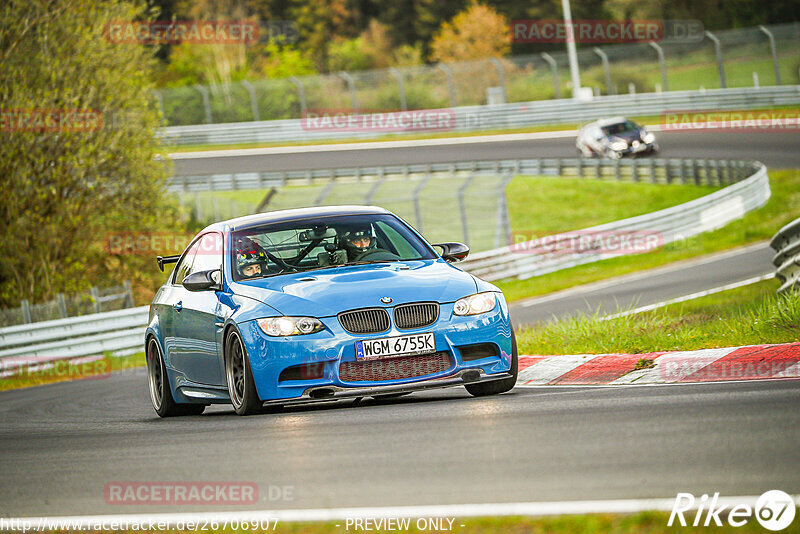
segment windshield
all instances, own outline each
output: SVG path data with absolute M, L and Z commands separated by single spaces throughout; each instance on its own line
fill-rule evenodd
M 634 131 L 638 130 L 640 127 L 635 123 L 631 121 L 626 121 L 617 123 L 602 127 L 604 133 L 609 136 L 616 135 L 627 132 Z
M 428 259 L 436 257 L 425 242 L 421 240 L 398 218 L 388 215 L 353 215 L 312 218 L 271 224 L 232 233 L 232 257 L 233 277 L 236 281 L 345 265 Z

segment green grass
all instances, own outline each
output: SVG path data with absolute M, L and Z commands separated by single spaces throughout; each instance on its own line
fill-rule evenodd
M 145 367 L 145 360 L 144 353 L 120 357 L 113 357 L 107 354 L 102 359 L 92 362 L 76 365 L 68 360 L 54 362 L 54 368 L 42 370 L 30 370 L 25 368 L 18 374 L 0 379 L 0 391 L 73 380 L 84 379 L 100 380 L 108 377 L 110 373 Z
M 748 244 L 770 239 L 781 227 L 795 219 L 800 211 L 800 170 L 769 170 L 772 195 L 765 206 L 718 230 L 701 234 L 685 240 L 672 243 L 652 252 L 633 256 L 621 256 L 525 280 L 507 279 L 496 283 L 504 292 L 508 301 L 514 301 L 641 270 L 652 268 L 683 260 L 729 249 Z M 609 207 L 615 203 L 609 201 Z M 573 229 L 582 227 L 578 224 Z
M 581 315 L 517 330 L 517 336 L 520 353 L 540 355 L 626 353 L 635 354 L 661 351 L 688 350 L 770 343 L 800 342 L 800 293 L 777 295 L 778 282 L 774 279 L 681 303 L 671 305 L 648 312 L 608 319 L 599 314 Z M 642 367 L 647 366 L 647 361 L 640 361 Z

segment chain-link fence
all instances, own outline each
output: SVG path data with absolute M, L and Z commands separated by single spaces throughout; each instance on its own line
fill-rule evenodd
M 31 305 L 28 300 L 22 300 L 18 308 L 0 309 L 0 326 L 6 326 L 60 319 L 70 317 L 116 310 L 133 307 L 134 301 L 130 283 L 126 280 L 123 285 L 104 288 L 93 287 L 87 292 L 69 295 L 59 294 L 55 300 Z
M 487 104 L 492 91 L 510 103 L 570 97 L 572 91 L 566 52 L 552 52 L 503 58 L 445 64 L 254 81 L 221 86 L 196 86 L 156 90 L 157 101 L 169 126 L 300 118 L 307 111 L 381 111 L 407 109 L 429 109 Z M 593 88 L 596 94 L 608 94 L 776 85 L 800 83 L 800 23 L 706 33 L 701 41 L 628 44 L 581 48 L 578 53 L 582 85 Z

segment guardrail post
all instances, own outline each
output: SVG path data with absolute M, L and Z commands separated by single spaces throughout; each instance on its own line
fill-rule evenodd
M 347 71 L 342 71 L 338 73 L 340 77 L 345 80 L 348 86 L 350 94 L 352 111 L 355 113 L 358 111 L 358 106 L 357 99 L 356 95 L 355 82 L 353 78 Z
M 615 89 L 612 83 L 608 58 L 607 54 L 598 47 L 593 47 L 593 52 L 600 57 L 602 62 L 607 90 L 607 95 L 615 95 Z
M 398 92 L 400 101 L 401 109 L 406 110 L 408 109 L 407 105 L 406 94 L 404 84 L 403 75 L 397 68 L 391 67 L 388 71 L 394 76 L 398 86 Z
M 557 176 L 561 176 L 563 172 L 562 165 L 562 159 L 557 157 L 556 162 L 556 174 Z
M 249 94 L 251 102 L 251 110 L 254 121 L 260 121 L 257 101 L 254 87 L 248 81 L 244 80 L 240 84 L 245 87 Z
M 438 63 L 437 67 L 444 72 L 447 78 L 448 82 L 448 88 L 450 96 L 451 104 L 453 108 L 457 107 L 457 96 L 456 92 L 454 79 L 452 71 L 449 66 L 444 63 Z
M 602 164 L 602 160 L 598 159 L 597 159 L 595 163 L 595 178 L 599 180 L 600 179 L 602 178 L 602 170 L 601 166 Z
M 555 93 L 554 94 L 556 99 L 561 99 L 560 82 L 558 72 L 558 67 L 556 62 L 553 57 L 545 52 L 540 54 L 543 59 L 548 63 L 551 69 L 553 79 L 554 89 Z
M 635 182 L 639 182 L 639 175 L 638 171 L 639 161 L 638 159 L 634 159 L 632 162 L 632 181 Z
M 205 112 L 205 119 L 207 124 L 213 124 L 213 119 L 210 104 L 209 93 L 207 88 L 199 84 L 194 86 L 201 94 L 203 99 L 203 103 Z
M 68 314 L 65 297 L 63 293 L 57 293 L 57 302 L 59 310 L 59 314 L 61 318 L 67 318 Z
M 305 115 L 307 110 L 305 93 L 303 84 L 301 80 L 294 76 L 289 77 L 289 81 L 293 83 L 296 87 L 298 92 L 298 96 L 301 110 L 301 115 Z
M 476 176 L 474 170 L 459 188 L 458 191 L 458 198 L 463 235 L 465 244 L 469 244 L 468 218 L 467 218 L 465 202 L 465 196 L 466 190 Z
M 698 162 L 696 159 L 692 159 L 694 160 L 691 160 L 692 168 L 693 180 L 694 184 L 699 186 L 701 182 L 700 181 Z
M 578 177 L 584 178 L 583 159 L 582 157 L 578 157 L 576 168 Z
M 94 286 L 90 288 L 90 293 L 93 300 L 93 304 L 95 313 L 101 313 L 101 306 L 98 287 Z
M 715 48 L 716 60 L 717 62 L 719 75 L 721 88 L 726 88 L 726 83 L 722 53 L 721 44 L 718 38 L 709 31 L 704 31 L 705 35 L 713 42 Z
M 661 46 L 657 43 L 653 41 L 649 42 L 649 44 L 652 48 L 656 50 L 659 59 L 662 82 L 662 89 L 663 93 L 668 91 L 668 84 L 666 68 L 665 60 L 663 50 Z
M 491 61 L 495 67 L 500 85 L 502 88 L 503 94 L 504 100 L 503 98 L 504 103 L 508 103 L 508 97 L 507 93 L 505 80 L 504 71 L 502 63 L 499 59 L 493 57 L 488 59 Z
M 665 174 L 665 180 L 667 184 L 670 184 L 672 180 L 672 176 L 670 164 L 670 160 L 665 160 L 664 168 Z
M 687 161 L 684 159 L 680 159 L 679 162 L 679 167 L 681 183 L 684 186 L 687 182 L 686 169 L 686 165 Z
M 781 85 L 780 73 L 775 43 L 774 36 L 770 30 L 763 25 L 759 25 L 759 30 L 766 35 L 769 41 L 770 49 L 771 54 L 775 73 L 776 85 Z
M 614 170 L 615 178 L 617 181 L 621 181 L 622 177 L 621 176 L 621 163 L 619 159 L 615 159 L 617 160 L 614 160 Z
M 22 318 L 24 323 L 32 323 L 29 300 L 25 299 L 21 299 L 21 310 Z
M 655 166 L 655 160 L 651 158 L 649 161 L 649 174 L 650 182 L 654 184 L 657 183 L 656 171 Z
M 704 161 L 704 172 L 706 183 L 708 186 L 712 186 L 713 184 L 711 175 L 710 170 L 710 163 L 708 159 L 702 161 Z

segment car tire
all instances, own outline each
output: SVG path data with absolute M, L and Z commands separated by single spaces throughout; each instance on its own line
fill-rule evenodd
M 191 415 L 201 415 L 207 405 L 201 404 L 177 404 L 173 398 L 165 365 L 158 342 L 152 337 L 148 340 L 146 356 L 147 360 L 148 379 L 151 401 L 156 412 L 162 418 L 167 417 Z
M 518 354 L 515 334 L 512 327 L 511 339 L 512 343 L 512 359 L 511 366 L 509 371 L 512 376 L 504 379 L 465 385 L 466 390 L 472 395 L 477 397 L 482 396 L 494 395 L 510 391 L 516 384 L 518 373 Z
M 242 416 L 250 415 L 260 412 L 262 404 L 257 394 L 250 366 L 248 355 L 239 335 L 236 330 L 230 330 L 226 337 L 225 348 L 225 365 L 228 390 L 235 413 Z

